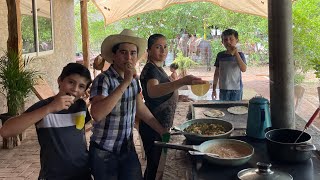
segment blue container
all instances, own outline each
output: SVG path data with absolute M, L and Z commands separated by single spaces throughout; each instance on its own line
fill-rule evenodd
M 265 130 L 270 127 L 271 127 L 271 119 L 270 114 L 269 101 L 261 96 L 256 96 L 249 101 L 248 115 L 246 132 L 247 136 L 259 139 L 264 139 L 265 137 Z

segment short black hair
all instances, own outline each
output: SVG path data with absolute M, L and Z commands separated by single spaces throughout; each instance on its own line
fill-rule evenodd
M 223 41 L 223 37 L 226 36 L 234 35 L 237 40 L 238 38 L 238 32 L 236 30 L 232 29 L 228 29 L 224 31 L 223 30 L 221 37 Z
M 81 76 L 86 78 L 88 81 L 86 88 L 86 89 L 89 88 L 89 87 L 92 82 L 91 75 L 90 71 L 86 67 L 81 64 L 77 63 L 68 63 L 63 69 L 59 77 L 60 79 L 61 80 L 65 80 L 63 79 L 73 74 L 77 74 Z
M 150 50 L 152 46 L 155 42 L 157 40 L 160 38 L 166 38 L 164 35 L 160 34 L 155 34 L 151 35 L 148 39 L 148 49 Z
M 176 70 L 180 67 L 179 66 L 177 63 L 172 63 L 170 66 L 170 68 L 172 68 Z

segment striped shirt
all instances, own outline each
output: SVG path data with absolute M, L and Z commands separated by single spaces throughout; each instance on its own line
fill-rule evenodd
M 75 122 L 78 117 L 82 117 L 86 121 L 82 122 L 85 123 L 91 120 L 91 117 L 87 110 L 86 103 L 82 99 L 78 99 L 68 110 L 62 110 L 58 112 L 50 113 L 35 124 L 39 143 L 41 148 L 40 153 L 40 157 L 41 169 L 39 175 L 39 179 L 79 179 L 78 176 L 86 177 L 90 176 L 88 154 L 83 123 L 80 131 L 76 126 Z M 42 107 L 47 105 L 55 99 L 51 97 L 40 101 L 31 106 L 26 112 L 31 112 Z
M 242 76 L 240 68 L 237 62 L 236 57 L 226 53 L 224 51 L 217 53 L 216 61 L 214 65 L 215 66 L 220 69 L 219 70 L 219 88 L 225 90 L 241 90 L 243 86 L 242 81 Z M 243 53 L 239 51 L 239 54 L 244 63 L 246 63 L 245 57 Z
M 133 79 L 131 83 L 125 91 L 121 98 L 112 110 L 106 117 L 105 119 L 98 122 L 93 122 L 93 134 L 91 137 L 91 141 L 96 143 L 100 147 L 106 150 L 111 152 L 120 153 L 124 151 L 128 151 L 134 148 L 133 141 L 133 130 L 134 122 L 136 111 L 136 98 L 141 90 L 137 79 Z M 124 80 L 116 71 L 111 65 L 110 68 L 97 76 L 94 80 L 92 84 L 90 98 L 91 99 L 95 96 L 100 95 L 107 96 L 113 92 L 120 84 Z

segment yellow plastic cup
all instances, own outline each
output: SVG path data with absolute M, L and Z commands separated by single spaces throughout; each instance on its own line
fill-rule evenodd
M 76 128 L 80 130 L 83 129 L 85 122 L 85 116 L 82 114 L 78 114 L 80 115 L 76 115 L 75 120 Z

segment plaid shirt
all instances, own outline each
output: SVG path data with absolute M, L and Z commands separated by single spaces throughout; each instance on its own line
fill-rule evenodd
M 137 79 L 133 79 L 129 87 L 125 91 L 122 97 L 115 106 L 105 119 L 98 122 L 93 122 L 93 134 L 91 137 L 91 141 L 95 142 L 98 146 L 106 150 L 117 153 L 121 153 L 123 151 L 128 151 L 134 147 L 133 140 L 133 130 L 134 122 L 136 111 L 136 98 L 141 90 Z M 97 76 L 94 80 L 92 84 L 90 98 L 91 99 L 95 96 L 100 95 L 107 96 L 113 92 L 119 85 L 123 80 L 123 79 L 115 70 L 112 65 L 110 68 Z

